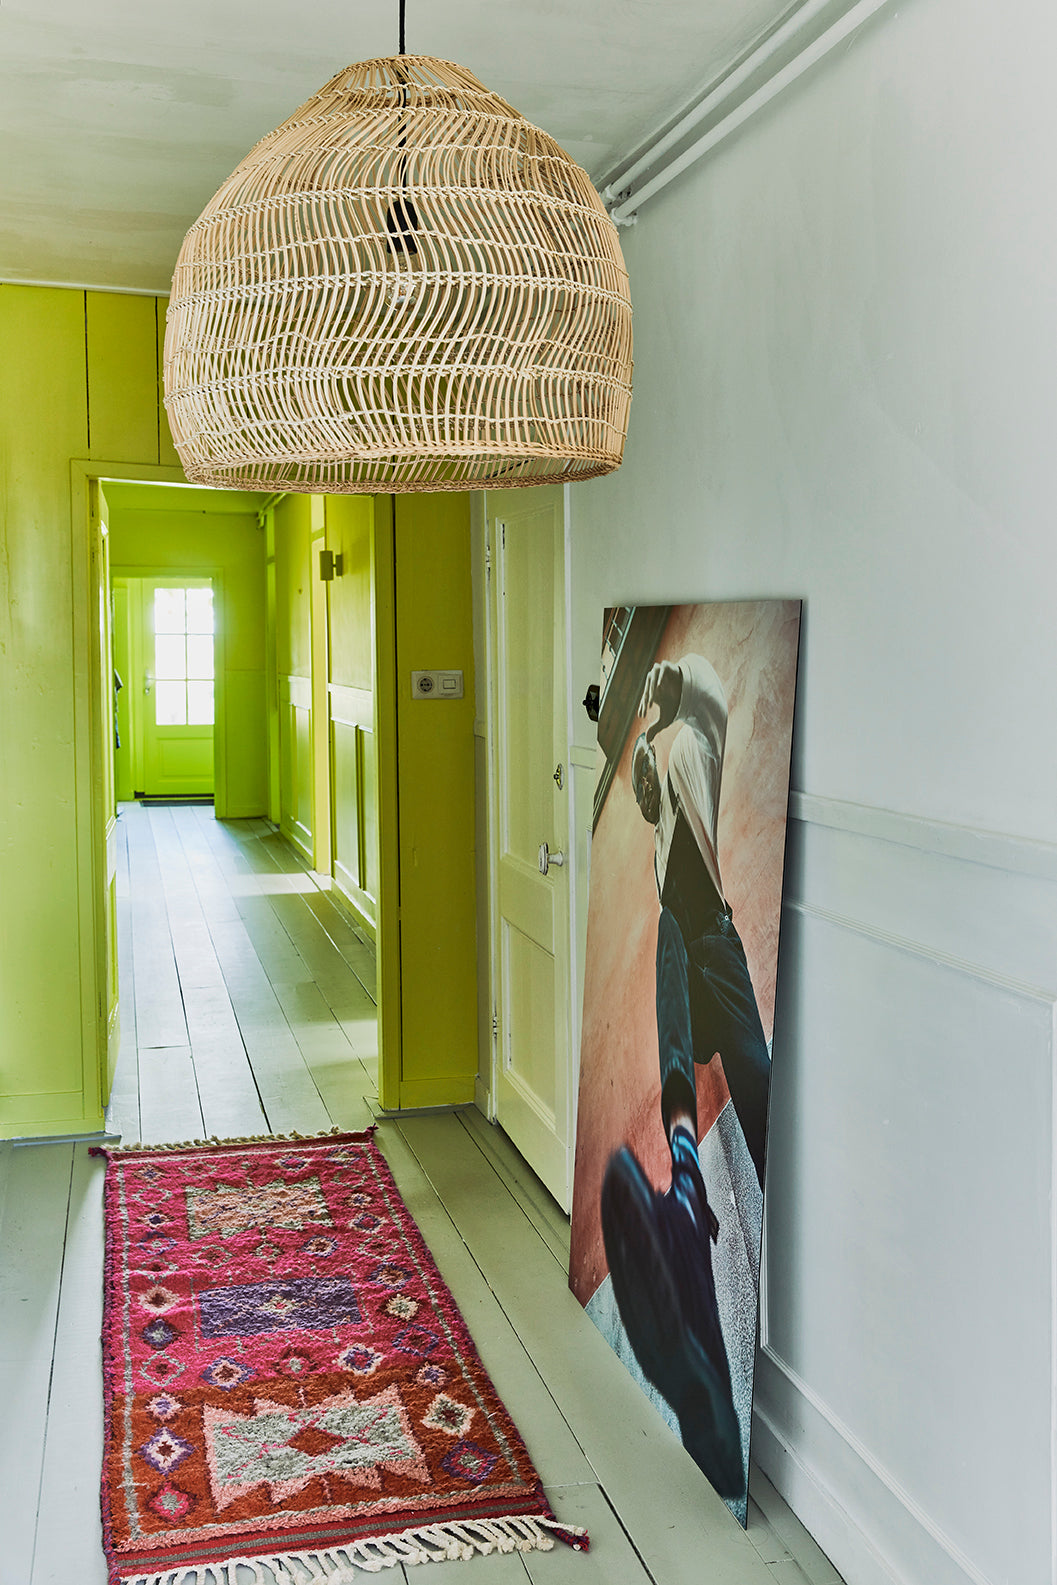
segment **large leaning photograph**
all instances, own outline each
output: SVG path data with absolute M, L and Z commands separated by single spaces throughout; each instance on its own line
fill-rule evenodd
M 569 1286 L 735 1515 L 744 1525 L 759 1291 L 767 1128 L 800 604 L 793 600 L 613 608 L 604 616 Z

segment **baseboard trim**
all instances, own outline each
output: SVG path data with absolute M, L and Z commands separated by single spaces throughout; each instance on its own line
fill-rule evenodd
M 855 1585 L 994 1585 L 924 1511 L 773 1349 L 766 1348 L 761 1355 L 753 1413 L 752 1457 L 838 1570 Z M 773 1371 L 795 1398 L 799 1444 L 827 1438 L 852 1470 L 841 1475 L 840 1489 L 860 1494 L 862 1514 L 880 1517 L 888 1513 L 893 1541 L 901 1531 L 903 1542 L 900 1559 L 846 1506 L 813 1459 L 783 1429 L 767 1400 L 766 1371 Z

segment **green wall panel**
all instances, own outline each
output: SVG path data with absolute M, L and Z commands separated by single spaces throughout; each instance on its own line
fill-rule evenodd
M 464 1103 L 472 1098 L 477 1065 L 474 813 L 474 695 L 469 496 L 454 495 L 405 495 L 397 498 L 395 538 L 396 638 L 396 711 L 398 739 L 401 979 L 401 1104 L 405 1106 Z M 462 669 L 465 695 L 459 700 L 424 700 L 411 697 L 411 671 L 434 669 Z
M 156 303 L 154 297 L 124 295 L 116 293 L 87 292 L 86 297 L 86 335 L 88 362 L 88 414 L 89 456 L 94 459 L 147 464 L 158 463 L 158 383 Z
M 0 391 L 0 499 L 3 513 L 0 564 L 0 717 L 4 724 L 0 787 L 4 814 L 0 851 L 0 1133 L 21 1133 L 26 1119 L 77 1120 L 85 1115 L 84 1080 L 78 911 L 71 563 L 70 458 L 87 449 L 84 293 L 4 285 L 0 287 L 0 344 L 5 349 Z
M 275 510 L 275 546 L 277 590 L 276 631 L 278 675 L 309 677 L 311 672 L 311 590 L 310 586 L 311 496 L 293 495 L 283 499 Z
M 137 466 L 157 466 L 159 429 L 157 308 L 153 298 L 0 284 L 0 343 L 4 351 L 0 388 L 0 719 L 3 723 L 0 785 L 4 814 L 0 845 L 0 1136 L 92 1131 L 101 1124 L 100 1079 L 105 1051 L 105 1019 L 100 1024 L 90 901 L 105 872 L 105 854 L 94 852 L 93 819 L 91 612 L 88 606 L 85 474 L 79 472 L 77 503 L 71 499 L 72 460 L 94 458 Z

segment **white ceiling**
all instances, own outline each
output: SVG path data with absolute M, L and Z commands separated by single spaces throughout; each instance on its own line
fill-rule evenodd
M 96 285 L 166 292 L 183 233 L 246 151 L 348 62 L 398 51 L 398 0 L 0 0 L 0 279 Z M 556 139 L 597 180 L 727 68 L 796 4 L 792 0 L 504 0 L 407 0 L 406 49 L 458 61 Z

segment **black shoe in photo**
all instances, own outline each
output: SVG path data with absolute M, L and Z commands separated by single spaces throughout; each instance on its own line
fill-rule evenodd
M 608 1163 L 601 1196 L 603 1238 L 616 1301 L 627 1336 L 644 1374 L 676 1412 L 684 1446 L 723 1497 L 738 1498 L 745 1492 L 740 1429 L 732 1398 L 729 1367 L 721 1330 L 712 1271 L 710 1238 L 714 1225 L 700 1172 L 679 1172 L 668 1195 L 655 1192 L 631 1151 L 623 1146 Z

